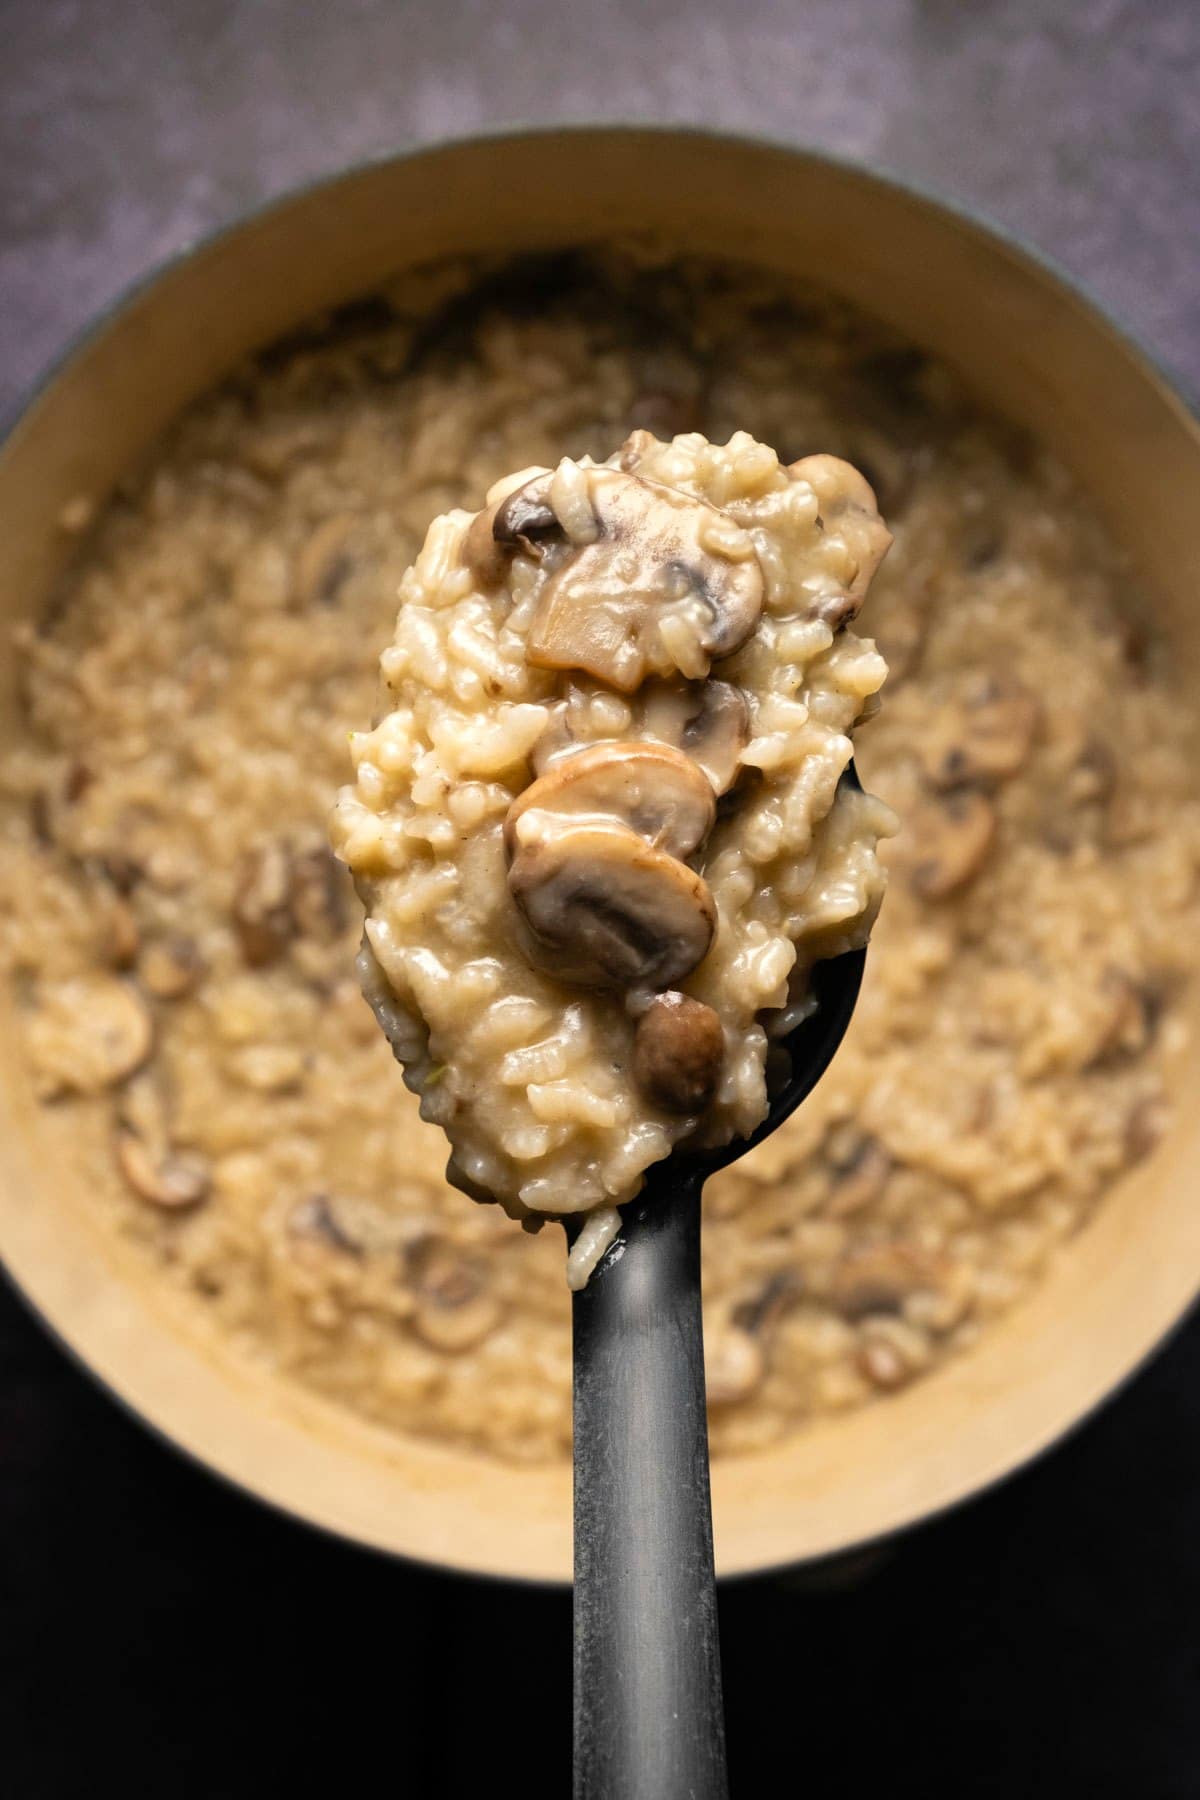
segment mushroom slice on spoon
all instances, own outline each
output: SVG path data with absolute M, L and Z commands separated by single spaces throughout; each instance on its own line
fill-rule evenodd
M 718 796 L 732 787 L 740 768 L 740 756 L 750 737 L 749 707 L 742 690 L 728 682 L 711 679 L 703 683 L 654 681 L 643 690 L 639 728 L 655 739 L 677 747 L 703 770 Z
M 822 453 L 803 458 L 788 466 L 791 479 L 807 481 L 817 498 L 824 534 L 842 539 L 847 567 L 840 589 L 819 596 L 815 604 L 817 614 L 836 631 L 856 617 L 875 573 L 893 538 L 879 515 L 874 491 L 858 470 L 840 458 Z
M 680 752 L 664 744 L 613 742 L 599 744 L 562 758 L 518 796 L 509 809 L 503 830 L 508 853 L 562 828 L 571 818 L 580 823 L 584 817 L 622 822 L 650 844 L 679 859 L 689 855 L 705 840 L 715 820 L 715 799 L 712 786 L 700 769 Z
M 604 989 L 668 988 L 684 978 L 707 954 L 716 926 L 716 908 L 705 881 L 684 863 L 652 846 L 620 824 L 571 827 L 518 849 L 507 874 L 511 894 L 529 928 L 531 959 L 560 980 Z
M 526 638 L 526 661 L 539 668 L 583 670 L 627 694 L 636 690 L 648 674 L 706 676 L 712 659 L 731 655 L 752 634 L 763 607 L 763 577 L 750 535 L 711 506 L 671 488 L 609 467 L 583 470 L 594 533 L 589 542 L 572 541 L 563 529 L 563 547 L 546 550 L 547 574 Z M 502 516 L 533 488 L 531 510 L 534 536 L 523 512 L 511 525 L 514 541 L 540 553 L 545 512 L 553 497 L 553 482 L 540 477 L 506 501 L 492 528 L 509 529 Z

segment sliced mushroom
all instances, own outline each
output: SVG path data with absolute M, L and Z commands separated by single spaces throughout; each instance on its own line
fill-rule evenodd
M 183 934 L 152 940 L 144 946 L 138 961 L 137 975 L 140 985 L 156 998 L 167 1000 L 180 999 L 194 990 L 204 973 L 204 962 L 195 940 Z
M 1107 1004 L 1085 1067 L 1099 1067 L 1143 1052 L 1153 1039 L 1159 1023 L 1163 997 L 1152 981 L 1139 981 L 1120 968 L 1111 967 L 1106 970 L 1099 987 L 1099 996 Z
M 940 900 L 963 889 L 980 873 L 994 841 L 998 824 L 994 808 L 984 796 L 971 790 L 960 790 L 914 808 L 906 825 L 918 850 L 918 859 L 910 871 L 909 882 L 914 892 L 923 899 Z
M 846 1255 L 834 1271 L 830 1295 L 833 1306 L 848 1320 L 857 1320 L 868 1315 L 900 1312 L 907 1298 L 919 1291 L 938 1291 L 945 1279 L 945 1269 L 939 1261 L 913 1246 L 898 1242 L 885 1242 L 865 1246 Z
M 280 956 L 296 931 L 292 905 L 292 861 L 285 843 L 273 842 L 254 848 L 244 856 L 239 868 L 232 908 L 233 921 L 244 959 L 250 967 L 266 966 Z
M 854 566 L 840 593 L 820 597 L 816 603 L 815 612 L 836 630 L 856 615 L 877 569 L 893 539 L 879 514 L 875 495 L 866 479 L 849 463 L 829 454 L 810 455 L 791 464 L 787 471 L 791 479 L 807 481 L 816 495 L 823 530 L 836 531 L 846 544 Z
M 334 514 L 315 527 L 295 558 L 292 574 L 292 587 L 295 600 L 303 607 L 332 606 L 337 602 L 341 589 L 354 567 L 353 540 L 358 522 L 352 515 Z
M 500 501 L 493 516 L 492 535 L 496 543 L 513 549 L 520 547 L 530 550 L 549 540 L 563 538 L 563 528 L 549 501 L 551 474 L 541 474 Z
M 349 880 L 346 870 L 326 844 L 314 844 L 309 848 L 297 851 L 292 858 L 291 877 L 291 904 L 293 921 L 300 935 L 321 942 L 331 941 L 339 936 L 346 923 Z
M 211 1174 L 207 1162 L 199 1155 L 169 1151 L 161 1154 L 127 1125 L 120 1124 L 115 1133 L 114 1154 L 119 1169 L 127 1184 L 140 1198 L 166 1210 L 180 1210 L 193 1207 L 206 1198 L 211 1188 Z
M 876 1139 L 844 1126 L 832 1135 L 825 1153 L 832 1169 L 832 1188 L 825 1212 L 832 1218 L 844 1218 L 859 1212 L 879 1198 L 887 1184 L 893 1168 L 892 1158 Z
M 723 794 L 732 786 L 740 769 L 740 755 L 750 737 L 749 707 L 742 690 L 726 681 L 709 680 L 702 683 L 655 681 L 644 688 L 637 729 L 678 748 L 702 769 L 717 794 Z
M 676 1115 L 700 1114 L 711 1104 L 718 1085 L 724 1059 L 724 1036 L 719 1016 L 710 1006 L 674 990 L 657 995 L 638 1021 L 634 1037 L 633 1076 L 640 1090 L 660 1109 Z
M 678 669 L 680 652 L 689 660 L 688 675 L 706 675 L 709 659 L 730 656 L 752 632 L 763 607 L 763 577 L 749 535 L 704 502 L 617 469 L 603 467 L 584 471 L 598 534 L 594 542 L 570 546 L 548 570 L 526 640 L 526 658 L 535 667 L 583 670 L 623 692 L 634 692 L 649 673 L 672 674 Z M 677 619 L 687 647 L 670 648 L 662 633 L 667 616 Z M 720 554 L 705 545 L 716 535 L 722 542 Z
M 469 1256 L 437 1240 L 425 1239 L 410 1248 L 407 1257 L 407 1276 L 416 1294 L 416 1307 L 412 1321 L 416 1334 L 432 1348 L 453 1353 L 463 1352 L 479 1344 L 497 1325 L 502 1311 L 497 1300 L 489 1290 L 486 1264 L 479 1257 Z
M 732 1317 L 735 1324 L 744 1331 L 757 1336 L 769 1331 L 797 1304 L 803 1295 L 804 1283 L 798 1272 L 792 1269 L 783 1269 L 769 1279 L 755 1295 L 735 1306 Z
M 463 560 L 485 587 L 495 587 L 503 580 L 513 554 L 519 547 L 534 555 L 537 546 L 553 538 L 561 540 L 564 536 L 561 526 L 546 497 L 551 477 L 548 472 L 541 472 L 496 503 L 478 513 L 468 528 L 463 544 Z
M 741 773 L 740 756 L 750 736 L 749 708 L 742 690 L 730 683 L 714 679 L 691 681 L 653 679 L 644 684 L 633 706 L 633 716 L 627 732 L 631 740 L 663 742 L 678 749 L 702 770 L 718 795 L 726 793 Z M 571 704 L 564 699 L 551 708 L 549 720 L 532 753 L 533 766 L 540 776 L 560 757 L 582 746 Z
M 716 808 L 712 787 L 702 772 L 680 752 L 661 744 L 608 742 L 563 757 L 514 799 L 504 822 L 504 839 L 508 854 L 557 828 L 557 821 L 614 820 L 623 823 L 649 843 L 682 859 L 702 844 L 714 824 Z M 539 821 L 538 814 L 548 814 L 551 818 Z
M 508 873 L 510 891 L 530 929 L 530 958 L 559 979 L 583 985 L 623 990 L 639 986 L 660 989 L 676 985 L 706 956 L 716 925 L 716 910 L 706 883 L 688 866 L 647 844 L 625 827 L 588 826 L 571 829 L 518 851 Z
M 168 1110 L 161 1083 L 151 1071 L 139 1075 L 123 1090 L 116 1111 L 113 1142 L 114 1159 L 126 1184 L 142 1199 L 167 1210 L 183 1209 L 196 1205 L 208 1195 L 212 1184 L 208 1162 L 197 1154 L 180 1150 L 171 1143 Z
M 922 751 L 922 760 L 928 780 L 937 788 L 950 789 L 967 784 L 999 782 L 1017 773 L 1029 755 L 1040 716 L 1039 700 L 1018 680 L 1000 671 L 976 680 L 936 718 Z
M 153 1025 L 147 1008 L 130 984 L 109 975 L 69 980 L 42 991 L 37 997 L 29 1027 L 30 1059 L 39 1095 L 45 1100 L 69 1093 L 96 1094 L 123 1081 L 145 1062 L 153 1042 Z

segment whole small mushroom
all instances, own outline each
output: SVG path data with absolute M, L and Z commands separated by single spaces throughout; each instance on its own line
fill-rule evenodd
M 163 1210 L 174 1211 L 192 1208 L 205 1199 L 211 1189 L 211 1175 L 206 1161 L 198 1155 L 168 1150 L 160 1154 L 126 1125 L 118 1125 L 114 1140 L 114 1155 L 119 1169 L 128 1186 L 142 1199 Z
M 724 1035 L 719 1017 L 712 1007 L 676 990 L 657 995 L 637 1022 L 634 1039 L 633 1074 L 639 1088 L 653 1104 L 674 1115 L 696 1115 L 708 1108 L 717 1091 L 724 1059 Z

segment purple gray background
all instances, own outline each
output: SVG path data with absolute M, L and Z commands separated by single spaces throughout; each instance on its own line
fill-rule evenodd
M 5 412 L 73 333 L 149 265 L 258 201 L 364 154 L 502 123 L 609 118 L 701 122 L 774 134 L 875 161 L 983 208 L 1063 262 L 1200 388 L 1200 0 L 553 0 L 0 0 L 0 412 Z M 450 1581 L 350 1552 L 261 1511 L 179 1462 L 93 1389 L 0 1286 L 0 1787 L 15 1800 L 75 1800 L 103 1784 L 186 1800 L 384 1791 L 455 1799 L 517 1779 L 530 1799 L 568 1792 L 570 1615 L 567 1597 Z M 1125 1395 L 1034 1470 L 858 1569 L 818 1583 L 752 1583 L 724 1592 L 722 1622 L 735 1793 L 806 1792 L 813 1800 L 915 1791 L 927 1799 L 1192 1800 L 1200 1790 L 1200 1327 L 1194 1321 Z

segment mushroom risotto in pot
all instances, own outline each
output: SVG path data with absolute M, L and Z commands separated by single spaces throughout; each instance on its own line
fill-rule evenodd
M 635 862 L 625 831 L 685 872 L 652 870 L 679 916 L 636 1018 L 615 1002 L 632 1054 L 621 1093 L 588 1092 L 644 1135 L 615 1197 L 713 1102 L 723 1129 L 741 1131 L 758 1103 L 706 1015 L 692 1015 L 687 1060 L 669 1053 L 682 1001 L 730 1017 L 703 970 L 705 921 L 723 899 L 707 858 L 638 836 L 667 783 L 674 827 L 699 844 L 721 833 L 730 753 L 760 742 L 757 780 L 769 786 L 773 735 L 740 711 L 735 651 L 683 622 L 673 644 L 621 629 L 639 664 L 597 676 L 608 640 L 562 646 L 570 562 L 542 533 L 589 540 L 588 519 L 645 500 L 638 479 L 689 497 L 655 527 L 720 595 L 713 631 L 769 614 L 735 536 L 762 522 L 727 514 L 722 460 L 741 449 L 782 492 L 820 489 L 783 471 L 826 454 L 861 469 L 895 538 L 862 620 L 890 667 L 887 704 L 855 740 L 862 781 L 901 817 L 857 1015 L 833 1068 L 793 1120 L 707 1187 L 704 1277 L 713 1448 L 718 1455 L 767 1443 L 831 1411 L 877 1400 L 958 1354 L 1031 1287 L 1123 1169 L 1151 1152 L 1166 1118 L 1165 1061 L 1183 1029 L 1177 998 L 1198 957 L 1200 817 L 1188 730 L 1129 570 L 1062 469 L 964 394 L 946 368 L 840 304 L 756 273 L 630 247 L 511 266 L 434 267 L 269 349 L 187 413 L 98 515 L 84 493 L 62 515 L 79 552 L 39 626 L 18 637 L 26 735 L 1 764 L 0 956 L 20 1012 L 31 1079 L 106 1226 L 194 1330 L 392 1428 L 523 1460 L 566 1457 L 570 1430 L 570 1312 L 557 1231 L 530 1240 L 444 1183 L 445 1139 L 404 1092 L 353 975 L 362 914 L 325 841 L 328 813 L 376 699 L 377 657 L 432 519 L 458 515 L 452 556 L 478 558 L 480 596 L 526 585 L 547 685 L 511 701 L 540 711 L 534 767 L 495 799 L 500 879 L 525 925 L 520 1003 L 537 1009 L 544 962 L 597 954 L 563 918 L 552 818 L 603 871 Z M 550 1058 L 511 1086 L 552 1113 L 594 990 L 579 988 L 562 1013 L 487 1054 Z M 575 1123 L 532 1115 L 498 1122 L 487 1147 L 523 1208 L 516 1166 L 569 1152 Z M 878 684 L 880 657 L 839 632 L 854 669 L 832 683 L 848 724 Z M 438 666 L 416 604 L 395 638 L 414 671 Z M 465 621 L 454 648 L 484 683 L 507 678 Z M 879 886 L 865 876 L 843 917 L 869 923 Z M 387 769 L 386 716 L 360 763 Z M 786 951 L 760 993 L 787 1001 Z M 481 1027 L 494 1009 L 460 993 Z

